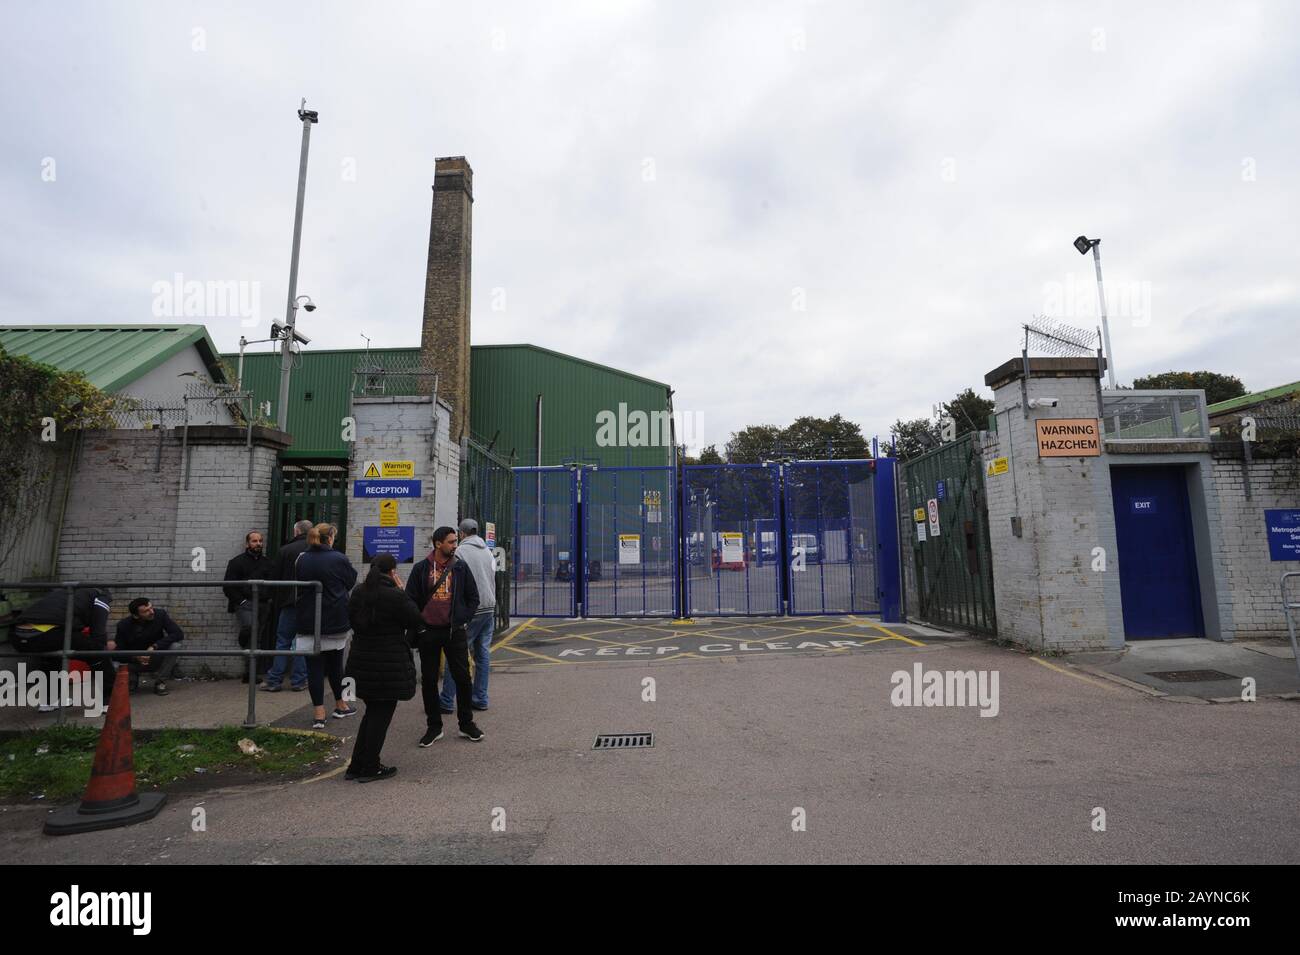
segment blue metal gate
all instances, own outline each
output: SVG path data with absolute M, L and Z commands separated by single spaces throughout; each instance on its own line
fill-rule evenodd
M 784 466 L 785 544 L 787 550 L 789 613 L 793 615 L 874 613 L 880 611 L 880 572 L 876 492 L 876 460 L 869 460 L 793 462 Z M 892 517 L 884 522 L 893 527 Z
M 513 506 L 514 544 L 511 593 L 513 616 L 571 617 L 576 615 L 576 585 L 580 575 L 576 515 L 576 481 L 574 472 L 564 467 L 514 468 Z
M 684 466 L 680 494 L 672 467 L 527 467 L 514 469 L 514 550 L 512 613 L 518 616 L 699 616 L 880 613 L 882 620 L 898 620 L 900 607 L 893 459 Z
M 784 558 L 780 519 L 779 466 L 775 464 L 691 465 L 683 467 L 683 535 L 685 612 L 689 616 L 778 615 L 782 613 L 781 581 Z
M 606 617 L 635 616 L 676 616 L 678 603 L 677 570 L 676 495 L 673 467 L 617 467 L 583 468 L 579 475 L 580 514 L 583 548 L 583 588 L 581 599 L 584 616 Z

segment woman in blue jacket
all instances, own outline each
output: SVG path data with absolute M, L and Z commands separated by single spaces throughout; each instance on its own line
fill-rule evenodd
M 315 526 L 307 534 L 308 549 L 298 557 L 295 566 L 295 579 L 307 582 L 318 581 L 322 584 L 320 633 L 321 637 L 321 654 L 307 656 L 308 686 L 314 709 L 313 729 L 325 728 L 324 683 L 328 676 L 335 703 L 332 715 L 339 719 L 355 715 L 358 710 L 343 699 L 343 675 L 344 653 L 352 633 L 348 611 L 350 593 L 357 580 L 358 573 L 344 553 L 332 549 L 338 528 L 326 522 Z M 309 653 L 313 650 L 316 617 L 315 588 L 299 588 L 295 609 L 297 628 L 294 650 Z

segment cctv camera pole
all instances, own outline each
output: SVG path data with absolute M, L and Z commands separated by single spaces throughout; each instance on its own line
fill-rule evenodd
M 279 430 L 287 431 L 288 420 L 289 386 L 296 311 L 295 301 L 305 192 L 305 186 L 311 126 L 318 122 L 318 112 L 306 110 L 303 98 L 298 114 L 303 126 L 294 228 L 286 312 L 286 325 L 281 344 L 281 371 L 279 395 L 277 406 L 277 422 Z
M 1107 314 L 1099 252 L 1100 239 L 1093 239 L 1091 243 L 1091 249 L 1094 259 L 1099 298 L 1101 319 L 1106 356 L 1109 385 L 1111 390 L 1116 389 L 1115 365 L 1110 341 Z

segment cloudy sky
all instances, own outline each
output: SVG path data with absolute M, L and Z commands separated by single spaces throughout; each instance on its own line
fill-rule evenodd
M 303 319 L 314 348 L 418 344 L 434 156 L 465 155 L 474 169 L 473 339 L 476 344 L 530 342 L 670 382 L 679 407 L 702 421 L 703 443 L 724 441 L 732 429 L 843 412 L 866 431 L 919 415 L 1018 352 L 1019 323 L 1047 314 L 1075 325 L 1098 323 L 1093 269 L 1069 244 L 1078 233 L 1100 236 L 1120 381 L 1162 369 L 1209 369 L 1239 375 L 1251 389 L 1300 379 L 1300 5 L 1285 3 L 3 3 L 0 72 L 0 323 L 137 323 L 154 321 L 155 283 L 185 280 L 248 282 L 260 304 L 255 337 L 236 314 L 201 318 L 222 350 L 262 336 L 272 318 L 284 313 L 301 126 L 294 112 L 302 95 L 322 121 L 313 131 L 299 287 L 320 309 Z

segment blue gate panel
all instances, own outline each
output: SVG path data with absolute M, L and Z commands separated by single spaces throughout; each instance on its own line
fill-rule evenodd
M 782 612 L 780 580 L 784 543 L 780 525 L 779 474 L 776 465 L 690 465 L 683 467 L 683 541 L 685 594 L 684 607 L 687 616 L 776 615 Z
M 875 462 L 874 490 L 877 567 L 876 571 L 880 617 L 882 622 L 902 622 L 900 549 L 897 505 L 896 460 L 889 458 L 877 458 Z
M 1119 565 L 1124 626 L 1127 639 L 1204 636 L 1204 630 L 1193 534 L 1185 474 L 1181 467 L 1115 467 L 1111 468 L 1112 495 L 1119 556 Z
M 671 467 L 583 468 L 580 478 L 581 516 L 584 559 L 583 616 L 674 616 L 677 611 L 677 549 L 675 484 Z
M 565 468 L 515 468 L 514 473 L 513 515 L 515 532 L 511 590 L 512 614 L 517 616 L 570 617 L 576 615 L 575 582 L 579 573 L 575 522 L 576 480 L 574 473 Z
M 879 611 L 874 461 L 839 461 L 795 462 L 784 466 L 789 609 L 790 614 L 849 614 Z

